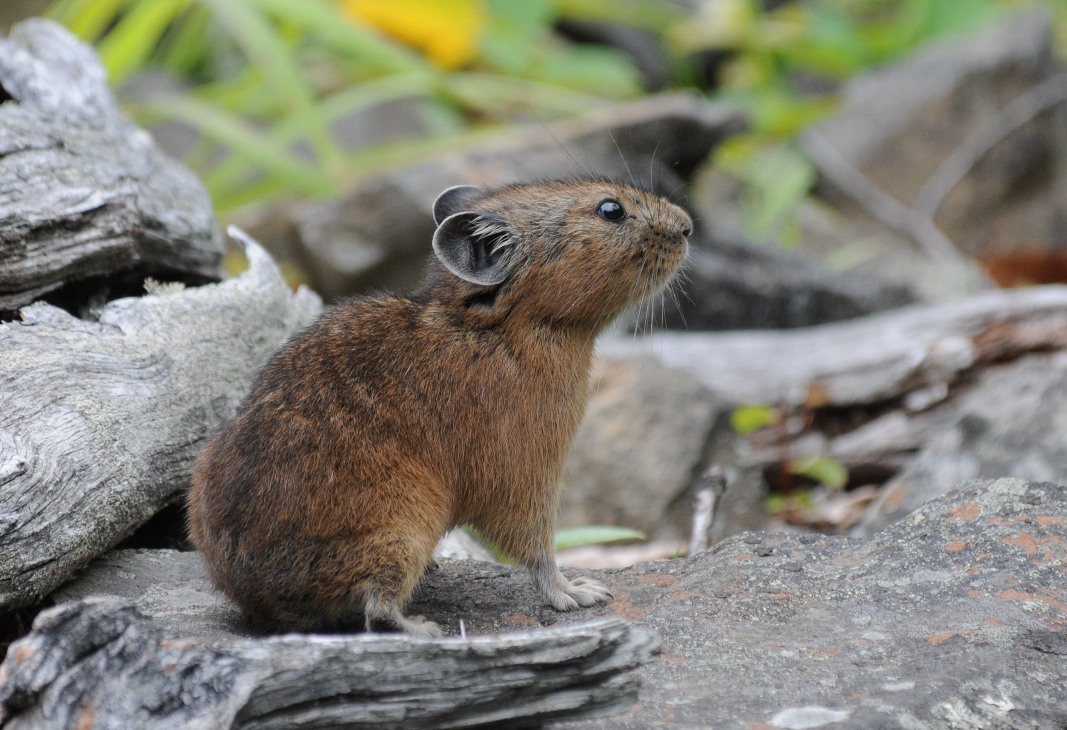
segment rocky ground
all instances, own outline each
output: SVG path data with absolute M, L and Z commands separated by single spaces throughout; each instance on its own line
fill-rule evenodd
M 581 624 L 592 617 L 616 616 L 661 636 L 662 648 L 640 670 L 639 700 L 617 716 L 559 727 L 671 728 L 682 727 L 810 728 L 818 727 L 987 728 L 1059 727 L 1067 718 L 1067 592 L 1064 571 L 1067 560 L 1067 490 L 1059 486 L 1004 479 L 966 484 L 867 540 L 756 532 L 736 536 L 693 558 L 650 562 L 623 569 L 581 572 L 609 584 L 615 598 L 605 607 L 561 615 L 541 605 L 527 577 L 511 567 L 472 561 L 447 561 L 424 581 L 410 610 L 434 618 L 456 638 L 462 629 L 470 636 Z M 59 601 L 82 601 L 106 595 L 133 604 L 157 626 L 190 644 L 219 648 L 241 643 L 251 634 L 236 610 L 211 590 L 196 553 L 128 549 L 104 556 L 55 596 Z M 91 654 L 58 641 L 48 645 L 69 674 L 99 670 L 128 678 L 127 691 L 146 693 L 145 703 L 159 702 L 153 674 L 160 673 L 164 642 L 126 646 L 117 630 Z M 53 718 L 73 700 L 22 667 L 46 659 L 16 647 L 7 667 L 5 699 L 18 727 L 22 717 Z M 85 699 L 104 705 L 104 686 Z M 37 629 L 44 637 L 65 627 L 49 625 Z M 340 700 L 326 693 L 317 700 L 327 706 Z M 191 713 L 207 698 L 193 698 Z M 296 712 L 284 705 L 276 713 Z

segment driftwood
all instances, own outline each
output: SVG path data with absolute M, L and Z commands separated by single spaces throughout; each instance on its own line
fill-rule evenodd
M 93 558 L 120 541 L 178 495 L 187 484 L 198 446 L 231 416 L 259 366 L 293 332 L 310 321 L 320 308 L 320 299 L 305 289 L 293 295 L 269 255 L 253 243 L 246 248 L 251 268 L 241 276 L 225 283 L 163 294 L 112 301 L 99 311 L 96 321 L 84 321 L 45 303 L 23 309 L 23 321 L 0 324 L 0 612 L 33 604 Z
M 54 23 L 35 19 L 16 26 L 8 39 L 0 38 L 0 172 L 0 314 L 12 311 L 72 282 L 108 275 L 108 287 L 147 275 L 201 282 L 215 279 L 222 250 L 208 195 L 192 173 L 163 156 L 146 133 L 124 118 L 107 87 L 106 74 L 92 50 Z
M 263 729 L 529 727 L 551 720 L 594 716 L 635 702 L 638 680 L 633 671 L 659 648 L 655 632 L 611 619 L 502 636 L 429 640 L 377 635 L 339 636 L 295 635 L 211 644 L 167 633 L 127 603 L 109 598 L 88 598 L 42 612 L 31 635 L 13 644 L 0 671 L 0 719 L 11 730 L 35 727 L 154 728 L 259 728 Z

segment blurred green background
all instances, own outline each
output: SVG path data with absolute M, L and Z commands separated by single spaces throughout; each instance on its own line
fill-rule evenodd
M 1061 42 L 1067 34 L 1067 2 L 1024 0 L 667 0 L 132 0 L 59 0 L 21 3 L 22 14 L 43 11 L 98 48 L 126 110 L 144 127 L 171 124 L 194 130 L 180 153 L 206 184 L 221 214 L 278 197 L 336 197 L 352 178 L 383 167 L 476 143 L 509 123 L 549 121 L 665 88 L 688 89 L 738 105 L 751 115 L 752 130 L 719 148 L 716 164 L 745 183 L 745 225 L 756 237 L 777 226 L 814 183 L 816 173 L 792 141 L 800 128 L 833 112 L 837 83 L 852 74 L 901 56 L 926 40 L 969 32 L 1012 10 L 1041 3 L 1054 9 Z M 420 99 L 418 129 L 370 145 L 339 132 L 345 119 L 392 101 Z M 17 1 L 0 20 L 10 23 L 19 12 Z

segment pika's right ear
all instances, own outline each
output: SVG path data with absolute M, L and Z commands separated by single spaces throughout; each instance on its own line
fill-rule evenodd
M 433 237 L 433 248 L 437 257 L 448 270 L 465 281 L 486 286 L 491 286 L 502 283 L 510 274 L 513 255 L 511 236 L 504 221 L 470 212 L 460 212 L 447 217 L 441 222 Z
M 485 190 L 479 187 L 467 185 L 460 185 L 451 187 L 443 191 L 434 202 L 433 209 L 435 224 L 440 225 L 447 217 L 466 210 L 470 210 L 475 201 L 484 196 Z

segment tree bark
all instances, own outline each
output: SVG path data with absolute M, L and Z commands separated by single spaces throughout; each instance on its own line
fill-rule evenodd
M 864 406 L 910 397 L 908 408 L 918 410 L 925 398 L 943 397 L 973 369 L 1030 352 L 1067 348 L 1067 286 L 1052 285 L 1025 289 L 992 291 L 947 304 L 910 306 L 839 323 L 785 331 L 713 333 L 661 332 L 636 341 L 632 337 L 603 340 L 600 351 L 617 358 L 645 351 L 666 365 L 689 371 L 726 404 L 778 404 L 790 409 Z
M 162 155 L 146 132 L 137 128 L 121 114 L 106 84 L 106 73 L 93 52 L 55 23 L 31 19 L 16 26 L 8 39 L 0 38 L 0 315 L 10 313 L 70 283 L 108 276 L 111 287 L 121 279 L 154 275 L 199 283 L 217 279 L 222 246 L 206 191 L 189 171 Z

